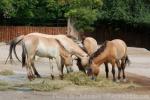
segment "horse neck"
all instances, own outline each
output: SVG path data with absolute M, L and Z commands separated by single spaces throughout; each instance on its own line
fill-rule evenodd
M 87 55 L 79 46 L 79 45 L 69 38 L 65 38 L 65 39 L 67 42 L 68 44 L 69 42 L 70 52 L 72 52 L 72 54 L 73 54 L 80 58 L 87 56 Z
M 99 55 L 92 60 L 92 64 L 93 63 L 99 66 L 100 65 L 105 62 L 106 62 L 107 58 L 107 52 L 105 51 Z
M 71 54 L 62 47 L 60 45 L 60 53 L 61 57 L 63 57 L 65 59 L 71 56 Z
M 77 49 L 79 50 L 74 50 L 73 53 L 75 55 L 81 59 L 88 56 L 81 48 L 81 50 Z

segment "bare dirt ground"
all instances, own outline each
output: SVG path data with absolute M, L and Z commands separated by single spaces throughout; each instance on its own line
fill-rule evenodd
M 65 99 L 74 100 L 96 100 L 100 99 L 105 100 L 150 100 L 150 51 L 146 50 L 147 49 L 141 48 L 129 47 L 128 50 L 129 57 L 131 61 L 131 62 L 130 66 L 126 67 L 127 76 L 128 80 L 132 81 L 142 86 L 142 87 L 134 89 L 126 90 L 113 90 L 108 89 L 108 90 L 104 88 L 102 89 L 87 87 L 82 86 L 81 88 L 80 86 L 74 87 L 70 86 L 65 88 L 64 89 L 50 92 L 46 92 L 28 91 L 23 90 L 9 91 L 0 91 L 0 100 L 49 100 L 67 100 Z M 24 81 L 28 81 L 26 77 L 26 69 L 22 68 L 20 63 L 15 60 L 15 63 L 11 64 L 10 63 L 4 64 L 8 54 L 8 46 L 7 46 L 2 43 L 0 45 L 0 71 L 7 69 L 12 70 L 17 74 L 13 76 L 4 76 L 0 75 L 0 80 L 12 82 L 16 82 L 20 83 Z M 50 72 L 48 61 L 49 60 L 45 59 L 38 58 L 35 65 L 42 76 L 46 76 L 50 74 L 49 72 Z M 17 52 L 20 56 L 21 52 L 20 47 L 17 47 Z M 100 74 L 104 74 L 104 72 L 103 67 L 102 66 L 102 70 L 103 72 Z M 56 71 L 56 75 L 58 74 L 57 69 L 55 69 Z M 110 75 L 111 77 L 111 72 Z

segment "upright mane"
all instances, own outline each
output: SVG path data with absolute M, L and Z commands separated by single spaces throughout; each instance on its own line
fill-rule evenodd
M 90 60 L 92 60 L 99 55 L 104 51 L 107 45 L 107 42 L 109 41 L 105 41 L 102 45 L 102 46 L 97 49 L 97 51 L 96 51 L 90 56 Z
M 81 41 L 74 37 L 70 35 L 66 35 L 67 37 L 71 39 L 77 44 L 78 44 L 78 45 L 83 51 L 87 53 L 87 51 L 85 47 L 83 45 L 83 41 Z

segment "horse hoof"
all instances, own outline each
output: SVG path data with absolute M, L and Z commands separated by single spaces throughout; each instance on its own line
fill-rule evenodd
M 91 81 L 92 80 L 96 81 L 96 78 L 95 77 L 91 77 Z
M 36 77 L 36 76 L 32 74 L 31 77 L 33 81 Z
M 54 75 L 51 75 L 52 80 L 54 80 Z
M 60 75 L 60 79 L 63 80 L 63 75 Z
M 30 81 L 32 81 L 32 79 L 30 75 L 27 76 Z
M 116 79 L 113 79 L 113 82 L 116 82 Z
M 33 75 L 28 75 L 28 79 L 31 81 L 35 79 L 35 76 Z
M 37 75 L 37 78 L 41 78 L 41 76 L 39 75 Z
M 127 81 L 127 79 L 123 79 L 123 82 L 126 83 Z

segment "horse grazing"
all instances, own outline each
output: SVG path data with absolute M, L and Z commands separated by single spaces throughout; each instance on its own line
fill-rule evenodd
M 35 32 L 36 33 L 30 33 L 25 36 L 31 36 L 29 35 L 34 36 L 38 36 L 48 38 L 53 38 L 58 40 L 63 46 L 71 55 L 75 55 L 81 59 L 81 62 L 83 66 L 86 66 L 89 62 L 89 58 L 88 54 L 79 47 L 72 39 L 65 35 L 51 35 L 39 33 Z M 14 43 L 19 43 L 19 42 L 15 40 L 19 40 L 17 38 L 13 40 L 16 42 Z M 19 38 L 21 39 L 22 37 L 22 39 L 25 37 L 21 36 Z M 12 50 L 13 49 L 9 50 L 12 51 Z M 13 44 L 15 45 L 17 44 Z
M 94 53 L 90 56 L 90 68 L 88 70 L 88 75 L 93 77 L 91 78 L 93 79 L 97 78 L 96 77 L 99 73 L 99 66 L 103 63 L 108 64 L 106 63 L 111 63 L 112 67 L 113 81 L 116 81 L 115 74 L 115 64 L 117 64 L 118 70 L 118 80 L 120 80 L 121 76 L 120 78 L 121 69 L 123 74 L 123 79 L 126 80 L 125 71 L 124 72 L 125 68 L 125 67 L 128 62 L 129 65 L 129 60 L 127 54 L 127 47 L 124 41 L 119 39 L 115 39 L 111 41 L 105 41 L 99 49 Z M 104 66 L 106 67 L 106 76 L 108 76 L 108 66 Z M 121 60 L 121 64 L 120 62 Z
M 77 42 L 80 47 L 90 56 L 91 55 L 98 49 L 98 45 L 96 40 L 94 38 L 90 37 L 85 37 L 83 41 L 83 43 L 80 41 Z M 80 58 L 78 58 L 77 61 L 77 65 L 79 68 L 79 70 L 84 72 L 85 74 L 86 72 L 84 68 L 84 66 L 82 66 Z M 76 41 L 77 41 L 77 40 L 76 39 Z
M 32 67 L 35 73 L 36 68 L 35 70 L 34 62 L 35 56 L 44 57 L 46 57 L 53 60 L 53 58 L 56 62 L 58 69 L 60 73 L 60 77 L 63 78 L 63 70 L 61 62 L 61 57 L 66 57 L 66 55 L 64 51 L 65 50 L 63 46 L 58 42 L 58 40 L 51 38 L 52 39 L 48 38 L 47 38 L 36 36 L 29 35 L 31 36 L 27 36 L 23 38 L 22 43 L 23 52 L 22 53 L 22 65 L 25 66 L 26 64 L 27 73 L 28 77 L 30 80 L 34 78 L 34 74 L 32 72 Z M 51 66 L 51 75 L 53 79 L 53 66 Z
M 22 39 L 27 36 L 33 36 L 33 37 L 35 36 L 44 37 L 49 39 L 50 37 L 50 39 L 53 38 L 59 41 L 59 44 L 60 42 L 69 54 L 70 52 L 70 55 L 75 55 L 81 59 L 81 63 L 83 66 L 87 65 L 89 61 L 89 56 L 85 53 L 87 52 L 85 52 L 71 39 L 64 35 L 50 35 L 39 33 L 31 33 L 29 34 L 24 36 L 20 36 L 14 39 L 10 44 L 9 56 L 7 57 L 10 58 L 8 57 L 12 58 L 12 51 L 14 51 L 16 57 L 17 55 L 15 51 L 15 46 L 16 48 L 17 42 L 18 44 L 21 40 Z M 66 58 L 66 56 L 64 60 L 63 60 L 66 66 L 67 66 L 68 60 L 65 59 L 72 59 L 69 57 Z M 36 76 L 39 76 L 39 74 L 37 74 L 37 70 L 36 72 L 34 72 L 38 75 Z M 34 67 L 35 71 L 36 69 Z M 17 56 L 16 58 L 18 58 Z M 67 64 L 66 62 L 67 60 Z M 68 66 L 67 68 L 69 68 Z M 66 54 L 67 56 L 67 53 Z

